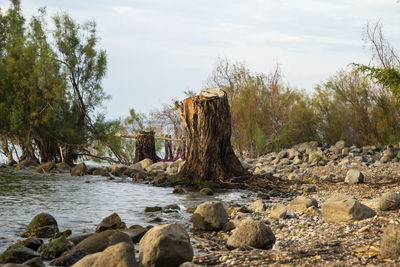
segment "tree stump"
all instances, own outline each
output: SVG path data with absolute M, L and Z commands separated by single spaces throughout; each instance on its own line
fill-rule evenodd
M 212 89 L 205 89 L 199 95 L 185 99 L 182 103 L 174 102 L 184 123 L 186 136 L 187 148 L 187 159 L 179 174 L 179 175 L 191 180 L 217 180 L 221 181 L 226 178 L 248 174 L 234 153 L 231 144 L 231 115 L 226 92 L 222 90 Z
M 136 135 L 135 150 L 135 154 L 134 161 L 135 163 L 147 158 L 148 158 L 154 161 L 154 162 L 157 161 L 156 157 L 154 132 L 149 132 L 141 131 L 143 132 L 138 132 Z

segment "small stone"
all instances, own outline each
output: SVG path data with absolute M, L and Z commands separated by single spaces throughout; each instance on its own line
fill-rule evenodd
M 266 209 L 266 207 L 262 199 L 258 200 L 251 204 L 248 208 L 249 210 L 253 212 L 257 212 L 261 213 L 265 211 Z

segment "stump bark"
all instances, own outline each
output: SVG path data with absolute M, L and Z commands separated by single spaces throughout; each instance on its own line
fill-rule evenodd
M 175 104 L 179 112 L 184 123 L 186 136 L 187 148 L 187 159 L 179 174 L 179 175 L 191 180 L 218 180 L 222 181 L 226 178 L 248 174 L 234 153 L 231 144 L 231 115 L 226 92 L 222 90 L 212 89 L 205 89 L 198 96 L 187 98 L 182 103 L 176 102 Z
M 154 132 L 149 132 L 141 131 L 143 132 L 138 132 L 136 135 L 135 150 L 135 154 L 134 161 L 135 163 L 147 158 L 148 158 L 154 161 L 154 162 L 158 160 L 156 158 L 155 143 Z

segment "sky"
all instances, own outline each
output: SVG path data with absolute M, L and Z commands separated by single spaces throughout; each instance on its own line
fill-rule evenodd
M 185 98 L 184 91 L 191 90 L 198 92 L 204 88 L 219 58 L 226 58 L 231 62 L 244 62 L 251 71 L 269 73 L 279 63 L 286 85 L 311 92 L 315 85 L 325 80 L 352 62 L 369 63 L 370 52 L 362 40 L 362 31 L 367 22 L 382 21 L 385 37 L 400 50 L 400 4 L 395 0 L 217 0 L 89 0 L 21 0 L 23 12 L 28 16 L 34 15 L 38 8 L 46 6 L 50 15 L 66 10 L 76 21 L 82 23 L 88 20 L 95 20 L 101 41 L 100 47 L 106 50 L 108 61 L 108 71 L 103 83 L 104 90 L 113 98 L 105 103 L 106 117 L 110 119 L 127 116 L 130 108 L 146 113 L 159 108 L 161 104 L 169 104 L 173 98 L 180 100 Z M 0 0 L 0 7 L 9 5 L 7 0 Z

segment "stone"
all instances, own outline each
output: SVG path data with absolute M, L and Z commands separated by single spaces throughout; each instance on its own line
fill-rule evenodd
M 184 189 L 180 186 L 175 186 L 172 193 L 175 194 L 181 194 L 186 193 Z
M 85 239 L 74 247 L 75 250 L 82 248 L 86 249 L 89 255 L 97 252 L 101 252 L 109 246 L 122 242 L 132 243 L 133 246 L 133 244 L 131 238 L 126 234 L 122 232 L 119 232 L 115 230 L 108 230 L 103 232 L 97 233 Z
M 39 173 L 49 173 L 54 172 L 57 168 L 56 163 L 52 162 L 45 162 L 47 163 L 43 163 L 38 166 L 36 170 Z
M 166 174 L 172 176 L 176 175 L 178 172 L 178 167 L 176 166 L 169 166 L 166 170 Z
M 73 176 L 83 176 L 87 174 L 87 167 L 84 162 L 80 163 L 75 166 L 71 169 L 70 175 Z
M 381 240 L 381 247 L 380 254 L 382 258 L 398 259 L 400 255 L 400 225 L 396 225 L 392 224 L 390 225 L 389 225 L 384 228 Z
M 280 203 L 277 204 L 271 208 L 270 217 L 276 219 L 282 219 L 286 217 L 287 215 L 287 211 L 286 206 Z
M 219 201 L 210 201 L 201 204 L 196 208 L 191 218 L 191 222 L 193 223 L 193 230 L 205 230 L 207 231 L 220 230 L 228 220 L 226 212 L 221 202 Z
M 252 212 L 256 212 L 261 213 L 265 211 L 266 211 L 266 206 L 263 201 L 264 200 L 260 199 L 258 200 L 257 200 L 248 207 L 248 211 L 249 210 Z
M 345 182 L 349 184 L 356 184 L 363 183 L 364 181 L 364 175 L 358 170 L 352 169 L 348 171 L 346 175 Z
M 299 212 L 303 212 L 312 206 L 317 207 L 318 207 L 318 204 L 316 200 L 312 198 L 310 198 L 303 196 L 299 196 L 297 197 L 288 203 L 287 207 L 286 207 L 288 211 Z
M 7 263 L 7 264 L 1 266 L 4 267 L 30 267 L 24 264 Z
M 74 247 L 73 243 L 67 240 L 65 236 L 61 236 L 61 237 L 54 239 L 50 240 L 49 243 L 45 244 L 40 247 L 38 251 L 41 255 L 42 259 L 47 260 L 51 260 L 60 257 L 62 253 L 66 252 Z
M 36 257 L 34 258 L 33 258 L 24 262 L 23 264 L 31 267 L 45 267 L 45 265 L 41 259 L 40 257 Z
M 70 172 L 71 168 L 67 163 L 61 162 L 62 163 L 57 163 L 56 165 L 58 170 L 61 172 Z
M 395 192 L 386 192 L 379 198 L 377 208 L 380 210 L 396 210 L 400 208 L 400 194 Z
M 0 256 L 0 263 L 22 263 L 26 261 L 35 257 L 39 257 L 39 255 L 33 250 L 29 248 L 23 246 L 17 243 L 7 248 Z
M 200 190 L 200 194 L 203 195 L 214 195 L 213 189 L 212 191 L 210 188 L 203 188 Z
M 85 239 L 93 235 L 93 233 L 86 233 L 82 234 L 75 234 L 68 237 L 68 240 L 72 242 L 75 246 L 76 245 Z
M 335 145 L 336 148 L 342 149 L 346 147 L 348 147 L 348 146 L 345 141 L 341 140 L 339 141 L 337 141 Z
M 148 167 L 153 164 L 153 161 L 152 160 L 147 158 L 148 159 L 141 160 L 143 161 L 138 162 L 143 170 L 144 170 Z
M 100 232 L 113 229 L 118 230 L 123 229 L 127 229 L 126 224 L 123 222 L 118 214 L 114 212 L 115 213 L 113 213 L 105 218 L 98 224 L 96 228 L 96 232 Z
M 321 209 L 323 218 L 325 222 L 330 222 L 334 223 L 345 222 L 353 220 L 361 220 L 375 216 L 376 214 L 372 209 L 362 204 L 353 198 L 349 196 L 341 194 L 334 195 L 324 202 Z
M 302 190 L 306 193 L 315 193 L 316 191 L 316 185 L 314 184 L 303 184 L 301 187 Z
M 249 247 L 263 249 L 271 249 L 276 239 L 272 231 L 265 223 L 248 218 L 241 223 L 237 228 L 232 231 L 232 235 L 228 238 L 227 242 L 227 246 L 231 248 L 247 248 Z
M 35 237 L 31 237 L 17 243 L 23 246 L 31 249 L 35 251 L 42 245 L 43 245 L 43 240 L 40 239 Z
M 90 254 L 84 257 L 72 266 L 73 267 L 92 267 L 95 261 L 100 257 L 101 253 L 102 252 L 98 252 L 96 253 Z
M 185 262 L 180 265 L 178 266 L 181 267 L 202 267 L 202 265 L 195 264 L 192 262 Z
M 52 215 L 45 213 L 41 213 L 37 215 L 31 220 L 31 221 L 28 226 L 28 231 L 22 234 L 21 236 L 25 237 L 29 237 L 34 236 L 41 238 L 48 238 L 53 237 L 53 235 L 59 232 L 57 221 L 55 219 Z
M 80 260 L 87 255 L 88 255 L 87 251 L 85 249 L 81 248 L 81 249 L 70 251 L 72 252 L 67 252 L 65 253 L 61 256 L 57 258 L 50 262 L 50 265 L 55 266 L 70 266 L 74 264 Z
M 102 176 L 109 176 L 109 173 L 107 169 L 103 167 L 96 167 L 98 168 L 94 168 L 91 173 L 91 175 Z
M 168 267 L 178 266 L 187 261 L 192 261 L 193 255 L 193 250 L 188 233 L 183 228 L 177 224 L 168 224 L 156 226 L 151 229 L 144 235 L 139 244 L 139 256 L 140 262 L 143 267 L 157 266 Z
M 133 243 L 138 243 L 148 230 L 148 229 L 143 227 L 139 225 L 138 225 L 134 228 L 132 228 L 132 227 L 126 230 L 123 230 L 122 232 L 128 235 L 131 239 Z
M 162 211 L 162 208 L 157 206 L 151 207 L 148 206 L 147 208 L 146 206 L 144 212 L 155 212 Z
M 118 165 L 112 165 L 110 168 L 110 173 L 115 176 L 120 177 L 121 177 L 124 172 L 128 167 L 126 165 L 120 164 L 116 164 Z
M 92 267 L 137 267 L 139 266 L 135 258 L 135 250 L 133 245 L 129 243 L 123 242 L 119 242 L 121 243 L 116 244 L 105 249 L 100 255 L 93 263 Z
M 18 170 L 20 170 L 24 168 L 35 169 L 36 169 L 39 164 L 38 163 L 38 162 L 31 160 L 22 160 L 22 161 L 18 163 L 15 169 Z

